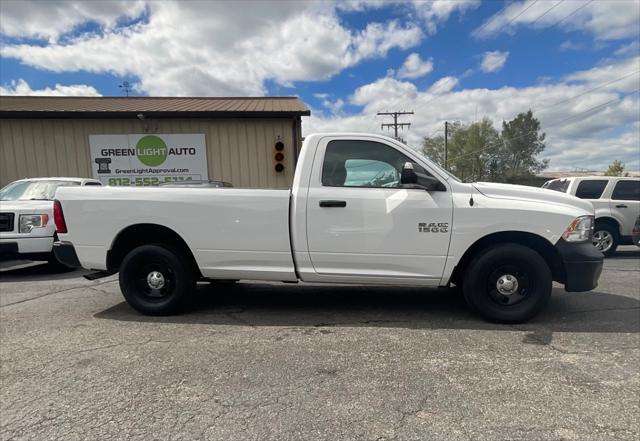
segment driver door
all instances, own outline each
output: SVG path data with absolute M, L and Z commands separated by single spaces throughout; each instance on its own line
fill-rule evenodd
M 396 148 L 378 141 L 359 139 L 330 139 L 321 142 L 317 151 L 307 199 L 307 235 L 310 259 L 318 276 L 334 281 L 364 282 L 373 280 L 416 283 L 428 285 L 437 285 L 442 276 L 446 260 L 451 232 L 452 212 L 452 199 L 450 190 L 429 192 L 423 189 L 402 188 L 400 178 L 403 165 L 407 162 L 412 162 L 416 173 L 430 175 L 426 169 Z

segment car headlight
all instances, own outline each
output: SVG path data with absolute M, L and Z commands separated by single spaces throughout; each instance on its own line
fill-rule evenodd
M 593 234 L 594 224 L 594 216 L 589 215 L 585 216 L 581 216 L 573 220 L 571 223 L 562 235 L 563 239 L 568 242 L 582 242 L 591 240 Z
M 48 215 L 44 214 L 38 214 L 34 215 L 20 215 L 19 222 L 19 233 L 30 233 L 33 228 L 41 228 L 46 226 L 48 222 Z

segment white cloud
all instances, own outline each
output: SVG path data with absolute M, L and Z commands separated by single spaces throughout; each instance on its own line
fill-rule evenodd
M 3 0 L 1 9 L 0 32 L 5 35 L 15 37 L 21 37 L 42 38 L 54 41 L 62 34 L 72 31 L 76 26 L 88 22 L 94 22 L 106 29 L 110 29 L 116 26 L 119 20 L 126 18 L 132 19 L 141 15 L 146 7 L 142 0 L 111 1 L 71 1 L 49 0 L 45 1 L 37 0 Z
M 402 79 L 415 79 L 426 75 L 433 71 L 433 63 L 432 58 L 423 61 L 418 53 L 411 53 L 405 60 L 398 73 L 398 77 Z
M 512 33 L 519 26 L 525 27 L 529 26 L 538 29 L 556 26 L 559 30 L 570 31 L 581 30 L 591 33 L 597 40 L 613 40 L 633 37 L 638 38 L 639 32 L 638 22 L 640 21 L 640 3 L 636 1 L 622 0 L 592 1 L 587 0 L 571 1 L 556 0 L 552 2 L 531 0 L 513 2 L 504 9 L 487 19 L 483 24 L 473 31 L 472 35 L 477 38 L 484 38 L 491 37 L 503 32 Z
M 620 47 L 614 52 L 615 55 L 620 56 L 631 56 L 635 55 L 636 56 L 640 55 L 640 41 L 636 40 Z
M 341 0 L 335 3 L 337 8 L 344 11 L 363 11 L 369 9 L 377 9 L 395 6 L 404 6 L 407 10 L 408 14 L 416 15 L 422 22 L 427 33 L 431 35 L 435 33 L 439 24 L 447 21 L 456 12 L 463 14 L 469 10 L 477 8 L 480 4 L 480 0 L 432 0 L 428 1 L 422 0 Z
M 640 76 L 638 72 L 640 69 L 640 55 L 626 60 L 604 63 L 590 69 L 576 72 L 570 74 L 565 77 L 566 81 L 579 82 L 591 86 L 598 85 L 602 85 L 610 81 L 620 78 L 622 79 L 606 86 L 601 90 L 629 92 L 640 88 Z
M 503 52 L 497 51 L 491 51 L 483 53 L 483 58 L 480 65 L 480 69 L 485 73 L 496 72 L 502 69 L 507 60 L 509 53 L 508 51 Z
M 428 90 L 429 93 L 434 94 L 448 93 L 449 92 L 458 85 L 459 81 L 456 77 L 448 76 L 440 79 L 433 84 Z
M 571 40 L 567 40 L 560 44 L 559 49 L 562 51 L 576 51 L 584 49 L 584 45 L 583 45 L 579 43 L 575 43 Z
M 139 88 L 152 95 L 262 95 L 265 91 L 265 81 L 272 80 L 284 86 L 296 81 L 325 80 L 339 72 L 366 59 L 386 56 L 393 49 L 405 50 L 418 44 L 425 37 L 419 26 L 411 21 L 404 23 L 394 20 L 383 23 L 370 23 L 360 31 L 353 31 L 341 25 L 332 3 L 298 2 L 252 2 L 250 8 L 243 2 L 167 2 L 148 2 L 148 20 L 126 28 L 107 29 L 98 34 L 88 34 L 44 46 L 36 44 L 11 44 L 3 46 L 3 56 L 17 59 L 32 67 L 59 72 L 82 71 L 139 77 Z
M 343 99 L 339 98 L 335 100 L 329 99 L 331 98 L 330 94 L 326 93 L 314 93 L 314 97 L 320 100 L 323 106 L 327 109 L 333 114 L 339 114 L 341 111 L 345 103 Z
M 47 87 L 43 89 L 33 89 L 24 79 L 12 80 L 8 85 L 0 86 L 0 96 L 20 95 L 23 96 L 101 96 L 101 94 L 92 86 L 81 84 L 66 85 L 56 84 L 53 88 Z
M 573 73 L 562 80 L 522 88 L 506 87 L 495 89 L 475 89 L 455 90 L 449 87 L 458 80 L 451 77 L 442 78 L 425 91 L 420 91 L 410 82 L 386 77 L 356 89 L 350 99 L 350 103 L 362 106 L 361 114 L 354 115 L 325 116 L 314 114 L 303 122 L 303 133 L 340 130 L 362 132 L 378 132 L 380 120 L 375 114 L 382 110 L 412 110 L 416 113 L 405 120 L 412 123 L 411 129 L 403 134 L 410 145 L 419 146 L 421 137 L 442 129 L 444 121 L 471 122 L 485 115 L 493 120 L 498 131 L 502 120 L 509 120 L 519 113 L 532 109 L 547 134 L 547 148 L 542 156 L 551 159 L 550 170 L 572 169 L 577 166 L 602 171 L 614 159 L 621 159 L 631 171 L 640 169 L 640 156 L 637 149 L 640 144 L 640 128 L 638 124 L 640 101 L 638 94 L 632 92 L 640 87 L 638 74 L 615 83 L 611 82 L 627 73 L 629 66 L 638 66 L 639 58 L 620 60 L 616 65 L 604 64 L 593 69 Z M 611 85 L 591 90 L 606 83 Z

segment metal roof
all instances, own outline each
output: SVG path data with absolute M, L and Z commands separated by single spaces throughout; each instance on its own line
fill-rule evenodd
M 134 117 L 140 114 L 151 117 L 214 117 L 251 116 L 255 117 L 294 116 L 310 116 L 310 111 L 298 97 L 57 97 L 35 96 L 0 96 L 0 117 L 41 118 L 67 118 Z

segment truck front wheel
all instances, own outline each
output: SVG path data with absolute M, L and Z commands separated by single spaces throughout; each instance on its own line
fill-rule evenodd
M 530 319 L 543 309 L 549 300 L 552 289 L 552 274 L 544 259 L 534 250 L 525 246 L 513 243 L 494 245 L 482 251 L 471 261 L 465 272 L 463 283 L 463 293 L 468 304 L 488 320 L 501 323 L 521 323 Z
M 119 281 L 122 292 L 128 304 L 141 313 L 147 315 L 171 315 L 181 311 L 194 291 L 196 282 L 192 268 L 189 267 L 187 259 L 173 249 L 160 245 L 143 245 L 132 250 L 125 256 L 120 268 Z

